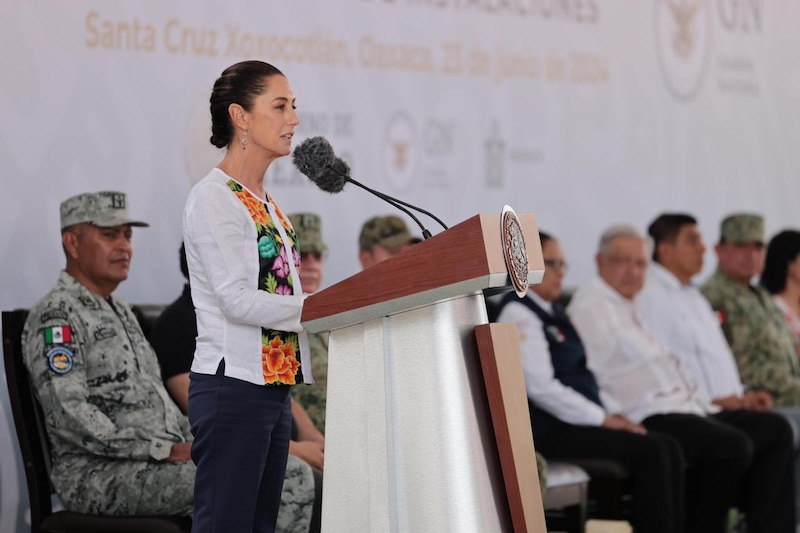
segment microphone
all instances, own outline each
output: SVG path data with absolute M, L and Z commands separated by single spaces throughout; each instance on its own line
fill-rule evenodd
M 350 169 L 346 162 L 335 156 L 333 149 L 326 139 L 322 137 L 312 137 L 307 139 L 295 148 L 293 155 L 293 161 L 296 167 L 322 190 L 333 194 L 341 191 L 347 182 L 352 183 L 389 203 L 409 215 L 421 229 L 424 239 L 430 238 L 431 234 L 418 219 L 406 207 L 413 209 L 430 217 L 438 223 L 445 229 L 449 229 L 438 217 L 423 209 L 397 199 L 368 187 L 353 179 L 350 175 Z
M 346 183 L 350 173 L 350 169 L 346 162 L 336 156 L 332 165 L 325 170 L 321 177 L 316 180 L 311 180 L 322 190 L 334 194 L 342 191 Z
M 325 138 L 317 136 L 309 138 L 304 141 L 294 150 L 293 157 L 293 163 L 300 171 L 315 183 L 316 183 L 334 162 L 336 157 L 332 147 Z M 331 192 L 340 192 L 338 191 L 328 191 Z

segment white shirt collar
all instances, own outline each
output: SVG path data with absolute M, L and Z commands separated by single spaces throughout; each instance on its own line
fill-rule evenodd
M 613 300 L 611 302 L 632 306 L 630 307 L 635 307 L 634 301 L 628 299 L 623 296 L 600 277 L 598 275 L 592 283 Z
M 655 281 L 667 286 L 671 289 L 680 289 L 686 286 L 671 272 L 658 263 L 652 262 L 650 265 L 650 269 L 648 273 L 648 278 L 651 278 Z
M 527 294 L 531 299 L 535 303 L 546 312 L 551 315 L 553 314 L 553 310 L 552 303 L 545 300 L 533 291 L 534 290 L 529 289 Z

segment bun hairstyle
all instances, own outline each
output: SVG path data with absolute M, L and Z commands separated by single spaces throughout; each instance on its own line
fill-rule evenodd
M 218 148 L 228 147 L 234 139 L 234 128 L 227 110 L 231 104 L 238 104 L 247 111 L 251 110 L 254 99 L 265 91 L 268 77 L 284 74 L 272 65 L 265 62 L 254 60 L 250 60 L 237 63 L 225 69 L 215 83 L 210 99 L 210 110 L 212 122 L 212 134 L 210 138 L 210 143 Z

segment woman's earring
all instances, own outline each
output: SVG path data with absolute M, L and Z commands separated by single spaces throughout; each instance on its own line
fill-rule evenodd
M 241 141 L 241 145 L 243 150 L 246 150 L 247 146 L 247 130 L 244 130 L 244 133 Z

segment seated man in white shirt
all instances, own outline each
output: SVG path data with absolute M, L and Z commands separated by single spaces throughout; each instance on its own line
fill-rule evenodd
M 644 289 L 637 297 L 645 324 L 657 333 L 672 352 L 679 357 L 690 378 L 697 384 L 699 395 L 725 410 L 733 411 L 724 415 L 727 422 L 746 432 L 755 443 L 754 468 L 758 468 L 755 462 L 762 460 L 758 450 L 766 446 L 772 437 L 770 430 L 777 427 L 781 431 L 779 424 L 771 420 L 775 415 L 762 416 L 744 413 L 740 411 L 771 411 L 772 399 L 768 392 L 744 389 L 734 356 L 723 334 L 717 314 L 692 280 L 702 270 L 705 247 L 695 219 L 688 214 L 670 213 L 661 215 L 650 224 L 648 232 L 653 241 L 653 260 Z M 799 463 L 795 458 L 795 472 Z M 788 471 L 783 471 L 782 476 L 788 476 Z
M 748 519 L 748 533 L 794 532 L 793 483 L 784 473 L 792 470 L 792 438 L 789 426 L 780 417 L 772 417 L 771 440 L 764 447 L 756 445 L 746 433 L 728 423 L 728 412 L 722 412 L 698 391 L 695 383 L 689 378 L 679 358 L 669 350 L 655 333 L 643 324 L 635 298 L 643 287 L 649 259 L 645 237 L 633 226 L 621 225 L 609 228 L 602 236 L 596 258 L 599 277 L 577 291 L 569 307 L 569 313 L 586 346 L 588 362 L 598 380 L 604 402 L 614 402 L 623 413 L 649 430 L 667 433 L 680 441 L 686 461 L 686 532 L 710 533 L 726 531 L 728 509 L 739 504 L 740 489 L 746 487 L 743 507 Z
M 636 298 L 645 324 L 656 332 L 674 354 L 680 357 L 684 367 L 698 388 L 698 393 L 723 409 L 740 409 L 767 411 L 773 406 L 771 396 L 763 391 L 745 391 L 733 355 L 723 334 L 717 317 L 709 303 L 691 280 L 702 270 L 705 247 L 694 217 L 683 214 L 665 214 L 658 217 L 647 229 L 653 241 L 653 262 L 650 266 L 645 287 Z
M 498 321 L 516 323 L 519 334 L 523 369 L 531 414 L 531 419 L 537 450 L 552 459 L 610 459 L 626 465 L 633 480 L 633 525 L 637 531 L 652 533 L 682 533 L 684 460 L 679 442 L 667 435 L 646 431 L 643 426 L 630 420 L 623 414 L 608 410 L 599 399 L 597 383 L 591 371 L 587 369 L 584 347 L 574 328 L 561 307 L 553 303 L 561 296 L 566 264 L 559 242 L 545 233 L 540 233 L 546 273 L 541 284 L 532 286 L 524 298 L 520 300 L 514 292 L 506 294 L 500 304 Z

